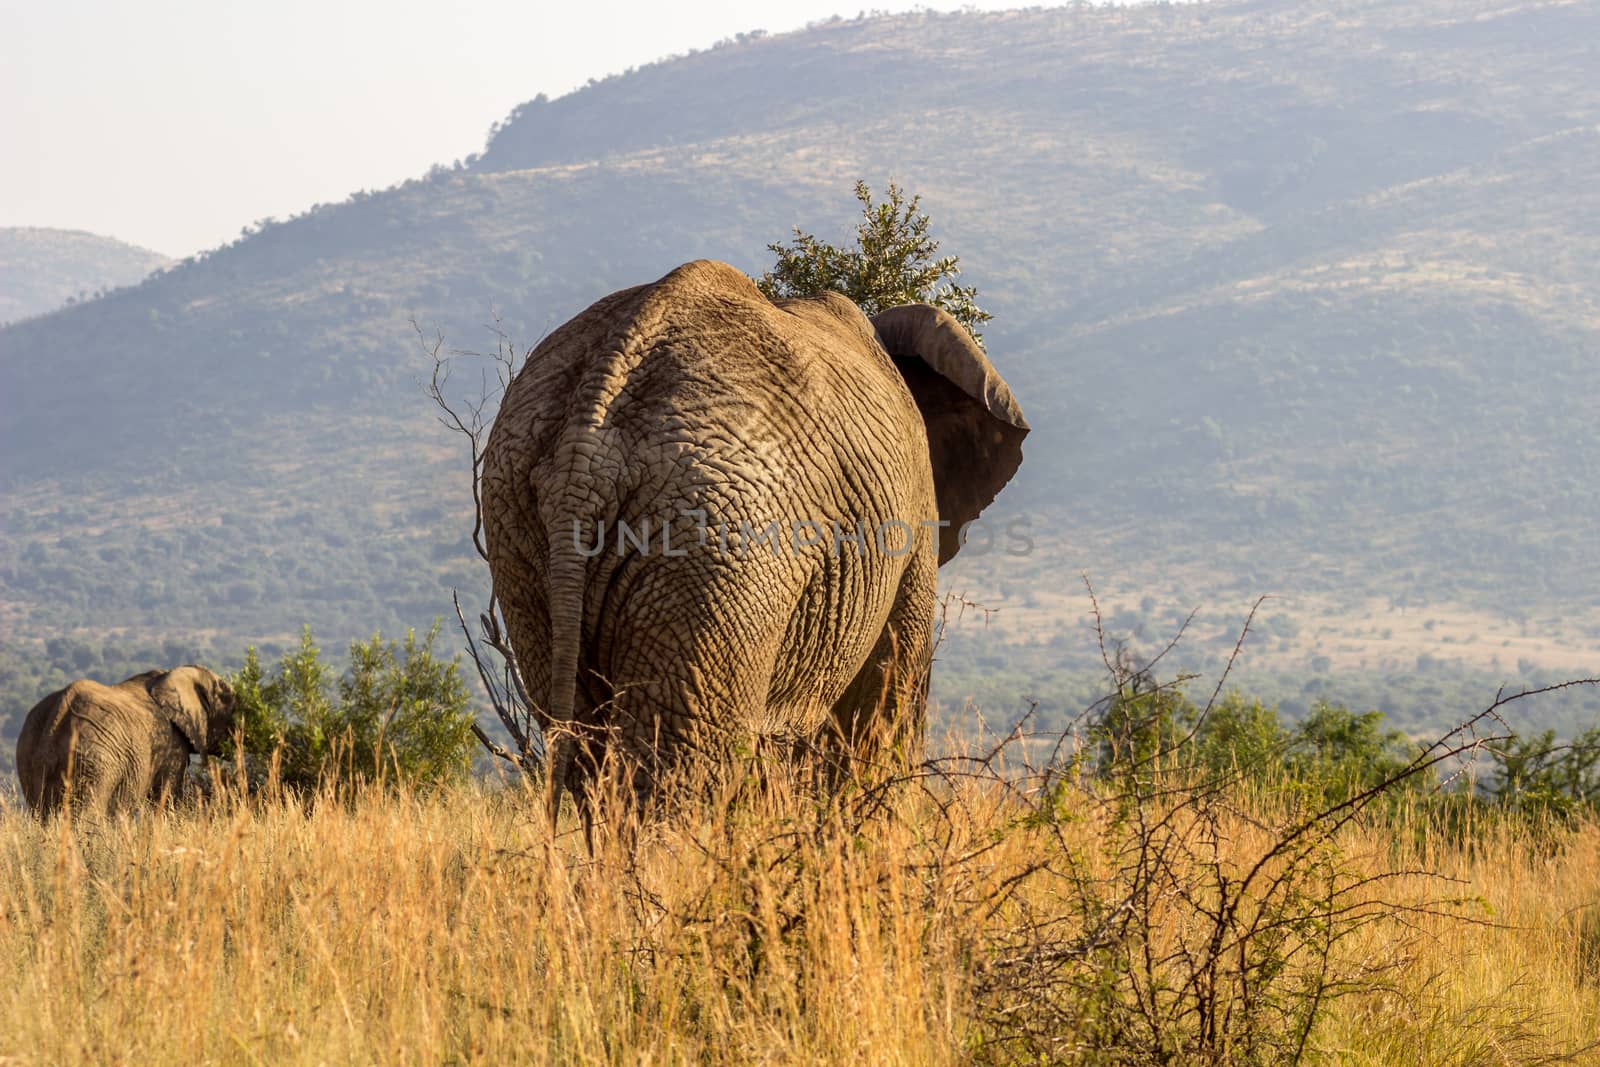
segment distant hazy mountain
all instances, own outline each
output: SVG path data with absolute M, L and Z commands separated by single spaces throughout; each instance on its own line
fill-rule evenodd
M 84 300 L 102 291 L 136 283 L 172 261 L 166 256 L 110 238 L 81 231 L 30 227 L 0 227 L 0 324 L 56 310 L 70 301 Z
M 437 426 L 417 382 L 430 368 L 412 322 L 450 348 L 494 348 L 494 323 L 524 348 L 598 296 L 706 255 L 758 272 L 794 224 L 838 240 L 852 223 L 854 179 L 916 192 L 995 319 L 985 339 L 1035 427 L 1004 509 L 1032 514 L 1038 550 L 1026 559 L 963 560 L 954 579 L 1032 619 L 1030 641 L 1061 633 L 1082 645 L 1081 609 L 1060 604 L 1081 569 L 1168 604 L 1265 592 L 1395 604 L 1446 603 L 1567 622 L 1600 618 L 1600 442 L 1595 423 L 1600 327 L 1600 4 L 1485 0 L 1253 1 L 872 18 L 735 42 L 517 107 L 471 164 L 311 210 L 126 289 L 0 331 L 1 618 L 29 638 L 62 632 L 281 640 L 308 620 L 330 641 L 447 612 L 449 587 L 482 588 L 470 547 L 464 455 Z M 1570 647 L 1595 649 L 1596 633 L 1566 634 Z

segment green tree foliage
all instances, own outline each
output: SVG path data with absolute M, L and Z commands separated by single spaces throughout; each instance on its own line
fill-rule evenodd
M 1196 730 L 1194 741 L 1194 761 L 1211 773 L 1225 773 L 1241 767 L 1259 770 L 1295 747 L 1299 739 L 1299 731 L 1288 728 L 1282 722 L 1277 709 L 1231 690 L 1217 701 Z M 1185 708 L 1185 721 L 1193 728 L 1200 712 L 1191 704 Z
M 1231 691 L 1204 707 L 1189 698 L 1180 682 L 1159 684 L 1145 672 L 1130 669 L 1122 660 L 1117 688 L 1090 726 L 1092 762 L 1097 777 L 1139 789 L 1164 773 L 1175 772 L 1208 779 L 1237 776 L 1273 787 L 1298 788 L 1317 807 L 1331 806 L 1400 776 L 1420 752 L 1419 746 L 1389 724 L 1381 711 L 1354 712 L 1340 705 L 1318 702 L 1307 717 L 1292 725 L 1284 723 L 1277 708 Z M 1410 776 L 1402 793 L 1434 788 L 1438 776 L 1426 772 Z
M 1320 700 L 1299 721 L 1285 722 L 1277 707 L 1232 691 L 1203 708 L 1188 697 L 1181 680 L 1159 684 L 1147 671 L 1131 670 L 1124 655 L 1113 666 L 1116 688 L 1090 723 L 1083 765 L 1133 803 L 1175 783 L 1199 784 L 1237 778 L 1271 790 L 1295 791 L 1312 810 L 1327 810 L 1371 791 L 1382 792 L 1372 813 L 1407 825 L 1420 812 L 1447 835 L 1471 837 L 1501 819 L 1514 818 L 1555 844 L 1559 832 L 1600 811 L 1600 727 L 1585 730 L 1567 742 L 1553 732 L 1503 738 L 1477 752 L 1484 774 L 1453 774 L 1461 766 L 1453 762 L 1413 770 L 1425 747 L 1393 726 L 1381 710 L 1358 711 Z
M 1372 788 L 1396 776 L 1418 756 L 1418 746 L 1398 730 L 1392 728 L 1381 711 L 1354 712 L 1342 706 L 1319 702 L 1309 716 L 1296 725 L 1285 763 L 1288 774 L 1299 780 L 1318 784 L 1327 799 L 1337 801 Z M 1415 784 L 1431 786 L 1436 780 L 1431 774 L 1419 777 Z
M 1582 732 L 1569 743 L 1560 742 L 1553 730 L 1529 737 L 1514 736 L 1491 751 L 1495 771 L 1481 789 L 1504 809 L 1532 814 L 1542 813 L 1567 823 L 1584 813 L 1600 810 L 1600 726 Z
M 287 652 L 270 672 L 263 669 L 255 648 L 247 649 L 244 667 L 233 677 L 240 713 L 245 764 L 252 783 L 263 782 L 275 760 L 279 779 L 287 788 L 307 792 L 330 780 L 340 784 L 403 782 L 414 786 L 459 779 L 468 773 L 474 742 L 469 696 L 456 660 L 441 662 L 432 649 L 439 630 L 437 621 L 421 640 L 409 630 L 403 642 L 384 641 L 380 634 L 351 644 L 347 670 L 340 677 L 322 658 L 309 626 L 304 628 L 298 647 Z
M 1173 758 L 1184 749 L 1184 724 L 1196 711 L 1178 683 L 1159 684 L 1147 671 L 1130 669 L 1126 654 L 1119 656 L 1114 671 L 1116 687 L 1089 731 L 1095 768 L 1101 777 L 1122 777 L 1131 773 L 1144 777 L 1160 769 L 1170 769 Z
M 920 196 L 906 200 L 903 191 L 891 181 L 886 202 L 875 204 L 865 181 L 856 181 L 855 196 L 862 206 L 862 220 L 856 225 L 856 247 L 833 246 L 796 227 L 792 244 L 772 243 L 766 247 L 778 256 L 775 266 L 756 281 L 761 291 L 771 299 L 811 296 L 834 290 L 851 299 L 869 316 L 887 308 L 910 303 L 928 303 L 944 309 L 965 326 L 981 346 L 979 327 L 993 317 L 976 305 L 976 287 L 956 285 L 952 280 L 959 273 L 958 256 L 936 257 L 938 242 L 929 235 L 929 217 L 919 210 Z

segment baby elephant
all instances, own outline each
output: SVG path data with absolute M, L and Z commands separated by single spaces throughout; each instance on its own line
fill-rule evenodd
M 207 668 L 184 665 L 169 671 L 149 671 L 112 686 L 81 679 L 41 700 L 28 714 L 19 735 L 16 760 L 23 793 L 29 807 L 42 817 L 70 802 L 73 811 L 106 814 L 133 811 L 145 804 L 182 796 L 190 754 L 213 755 L 232 729 L 234 694 L 228 683 Z

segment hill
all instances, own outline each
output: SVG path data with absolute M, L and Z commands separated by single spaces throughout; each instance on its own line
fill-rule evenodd
M 110 238 L 81 231 L 31 227 L 0 227 L 0 324 L 17 321 L 87 299 L 106 291 L 135 283 L 172 262 L 169 257 Z
M 793 224 L 836 238 L 849 223 L 853 179 L 915 191 L 995 318 L 985 338 L 1036 427 L 1002 515 L 1030 520 L 1036 549 L 1026 558 L 964 556 L 947 583 L 999 611 L 990 629 L 951 639 L 941 669 L 947 688 L 1016 708 L 1047 671 L 1097 658 L 1075 574 L 1095 577 L 1113 634 L 1156 648 L 1190 607 L 1207 607 L 1184 648 L 1214 662 L 1256 593 L 1283 593 L 1278 623 L 1251 662 L 1294 679 L 1428 669 L 1478 685 L 1596 661 L 1600 634 L 1600 449 L 1591 402 L 1600 348 L 1600 192 L 1600 10 L 1591 2 L 1240 2 L 838 20 L 780 37 L 750 36 L 517 107 L 468 164 L 306 211 L 124 290 L 0 330 L 5 543 L 0 548 L 0 619 L 18 640 L 283 642 L 308 620 L 330 641 L 447 613 L 452 585 L 482 592 L 471 550 L 464 456 L 435 422 L 418 381 L 430 368 L 415 326 L 455 348 L 494 348 L 496 327 L 522 349 L 598 296 L 706 255 L 758 272 Z M 1453 689 L 1416 714 L 1453 718 Z

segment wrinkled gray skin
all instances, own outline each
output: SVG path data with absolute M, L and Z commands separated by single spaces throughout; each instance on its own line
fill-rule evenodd
M 191 752 L 211 756 L 232 729 L 234 694 L 226 681 L 204 667 L 184 666 L 168 671 L 149 671 L 112 686 L 82 679 L 40 701 L 27 715 L 17 742 L 17 765 L 25 802 L 42 818 L 61 808 L 69 796 L 73 812 L 100 815 L 127 812 L 182 795 Z
M 480 500 L 494 589 L 531 699 L 550 738 L 551 817 L 564 789 L 582 804 L 608 754 L 631 770 L 634 800 L 647 801 L 665 773 L 763 741 L 840 744 L 865 757 L 909 757 L 921 741 L 939 565 L 957 552 L 956 530 L 933 528 L 936 518 L 957 526 L 977 516 L 1017 469 L 1027 425 L 1008 388 L 958 322 L 926 304 L 888 310 L 870 321 L 843 296 L 769 302 L 743 273 L 723 263 L 695 260 L 658 281 L 604 297 L 540 343 L 508 388 L 485 448 Z M 619 519 L 636 533 L 648 522 L 650 551 L 617 548 Z M 780 524 L 780 551 L 752 538 L 773 522 Z M 860 522 L 866 532 L 864 550 L 833 533 L 851 534 Z M 817 522 L 822 543 L 793 547 L 815 535 L 794 522 Z

